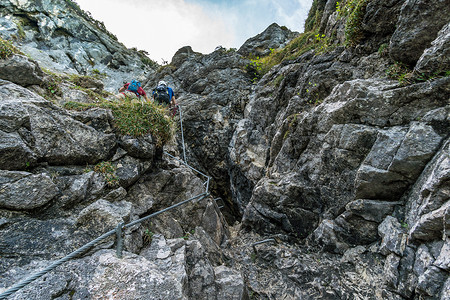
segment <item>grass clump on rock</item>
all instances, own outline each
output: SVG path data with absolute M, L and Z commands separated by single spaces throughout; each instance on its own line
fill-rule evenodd
M 106 181 L 108 186 L 117 186 L 119 183 L 119 178 L 116 173 L 117 167 L 112 164 L 111 162 L 107 161 L 103 161 L 94 166 L 94 171 L 103 175 Z
M 12 43 L 12 42 L 5 40 L 4 39 L 0 37 L 0 59 L 5 59 L 9 57 L 13 54 L 16 53 L 21 54 L 21 53 Z
M 114 117 L 114 121 L 113 125 L 119 134 L 137 137 L 150 134 L 156 139 L 158 145 L 162 145 L 171 140 L 174 134 L 175 128 L 175 123 L 167 114 L 167 109 L 164 107 L 153 102 L 147 103 L 136 101 L 124 100 L 126 101 L 105 101 L 98 103 L 90 103 L 68 102 L 63 106 L 67 109 L 78 110 L 84 110 L 97 107 L 111 110 Z
M 369 1 L 367 0 L 345 0 L 341 2 L 337 2 L 338 17 L 346 19 L 345 28 L 345 40 L 347 46 L 356 46 L 364 36 L 361 24 L 366 11 L 366 8 Z

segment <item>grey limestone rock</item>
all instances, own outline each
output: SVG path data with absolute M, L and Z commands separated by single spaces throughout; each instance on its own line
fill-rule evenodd
M 17 210 L 31 210 L 43 206 L 55 198 L 58 194 L 59 190 L 55 184 L 47 174 L 33 174 L 22 171 L 8 171 L 0 170 L 0 208 L 5 208 Z
M 443 26 L 449 22 L 449 10 L 448 1 L 444 0 L 438 0 L 429 6 L 429 2 L 424 0 L 408 0 L 403 3 L 397 25 L 396 29 L 391 38 L 389 52 L 393 60 L 403 62 L 409 65 L 414 66 L 421 56 L 424 50 L 430 47 L 431 42 L 437 37 L 439 31 Z
M 1 124 L 3 132 L 10 133 L 4 136 L 8 142 L 4 147 L 15 151 L 21 157 L 15 162 L 3 161 L 8 169 L 8 164 L 12 164 L 11 168 L 21 163 L 23 169 L 26 163 L 30 164 L 37 159 L 54 164 L 94 163 L 107 158 L 116 145 L 116 138 L 114 134 L 105 134 L 72 118 L 69 114 L 59 107 L 37 95 L 17 85 L 3 81 L 0 97 L 3 115 Z
M 128 49 L 122 44 L 118 42 L 116 37 L 108 31 L 101 22 L 95 20 L 79 8 L 74 2 L 60 0 L 39 2 L 33 1 L 2 1 L 0 17 L 1 26 L 0 34 L 9 40 L 20 39 L 20 50 L 39 62 L 41 66 L 58 73 L 89 75 L 98 72 L 108 75 L 103 79 L 105 89 L 112 92 L 117 90 L 125 79 L 129 81 L 132 77 L 143 81 L 146 75 L 154 73 L 153 67 L 144 63 L 146 56 L 133 49 Z M 98 81 L 95 88 L 101 88 Z M 32 78 L 30 73 L 27 77 Z
M 246 299 L 247 294 L 245 289 L 244 280 L 239 272 L 236 271 L 225 266 L 219 266 L 214 269 L 216 286 L 218 291 L 217 295 L 217 299 Z
M 387 255 L 390 253 L 394 253 L 400 256 L 402 256 L 406 246 L 406 239 L 407 237 L 404 229 L 397 219 L 389 215 L 379 226 L 378 230 L 382 240 L 380 248 L 381 253 Z
M 449 69 L 450 65 L 450 25 L 450 21 L 440 30 L 436 39 L 431 43 L 431 47 L 427 48 L 421 56 L 418 61 L 415 67 L 416 72 L 430 75 L 437 74 L 444 72 Z
M 45 77 L 44 73 L 36 62 L 31 60 L 25 56 L 15 54 L 8 58 L 0 60 L 0 78 L 4 80 L 10 81 L 22 86 L 38 85 L 43 83 Z
M 145 299 L 247 299 L 252 296 L 263 299 L 448 299 L 449 241 L 449 130 L 448 75 L 405 84 L 386 78 L 386 70 L 395 59 L 416 66 L 416 72 L 436 72 L 445 65 L 448 30 L 448 9 L 443 1 L 381 0 L 369 1 L 361 25 L 364 37 L 356 47 L 333 46 L 326 54 L 312 50 L 274 67 L 258 80 L 245 69 L 250 62 L 242 52 L 262 55 L 294 38 L 289 32 L 273 24 L 263 33 L 248 41 L 237 53 L 220 47 L 205 56 L 187 46 L 179 50 L 170 64 L 155 73 L 144 65 L 136 51 L 126 49 L 68 1 L 10 1 L 0 2 L 0 34 L 8 39 L 18 38 L 20 23 L 25 33 L 21 38 L 21 49 L 46 68 L 67 73 L 89 74 L 95 70 L 108 75 L 103 84 L 107 90 L 116 90 L 130 76 L 140 79 L 147 91 L 163 78 L 173 87 L 183 114 L 185 149 L 177 142 L 164 149 L 177 156 L 186 149 L 187 163 L 211 177 L 208 198 L 196 200 L 124 230 L 124 258 L 118 259 L 111 248 L 114 243 L 112 238 L 19 291 L 12 299 L 83 299 L 98 298 Z M 205 192 L 205 178 L 160 151 L 152 137 L 130 138 L 114 133 L 112 112 L 103 108 L 70 113 L 37 95 L 39 88 L 0 79 L 0 245 L 0 289 L 72 251 L 120 223 L 136 220 Z M 345 20 L 337 17 L 335 0 L 314 1 L 323 12 L 320 28 L 328 39 L 336 35 L 336 42 L 345 38 Z M 112 161 L 120 186 L 109 186 L 103 175 L 89 170 L 100 161 Z M 19 56 L 24 66 L 40 76 L 35 64 Z M 84 93 L 66 93 L 64 101 L 74 98 L 84 101 Z M 390 57 L 376 49 L 390 40 Z M 88 89 L 102 89 L 101 83 L 85 82 Z M 213 197 L 221 197 L 222 212 Z M 239 221 L 230 227 L 225 220 Z

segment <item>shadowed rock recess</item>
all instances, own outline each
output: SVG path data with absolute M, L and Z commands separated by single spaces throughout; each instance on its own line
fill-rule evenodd
M 155 135 L 131 136 L 117 130 L 118 116 L 109 105 L 88 106 L 84 110 L 70 110 L 76 101 L 87 106 L 104 101 L 114 102 L 110 93 L 132 77 L 140 79 L 148 91 L 161 79 L 168 81 L 176 92 L 182 110 L 186 157 L 189 165 L 211 177 L 209 197 L 194 201 L 124 230 L 124 257 L 116 257 L 116 240 L 113 236 L 12 294 L 8 299 L 388 299 L 450 299 L 450 58 L 450 7 L 447 0 L 314 0 L 302 34 L 274 24 L 236 50 L 219 47 L 211 54 L 196 53 L 189 45 L 180 49 L 168 65 L 158 66 L 141 51 L 125 48 L 104 26 L 69 0 L 41 1 L 4 1 L 0 4 L 0 292 L 108 231 L 204 192 L 204 177 L 161 151 L 183 158 L 180 127 L 174 140 L 162 142 Z

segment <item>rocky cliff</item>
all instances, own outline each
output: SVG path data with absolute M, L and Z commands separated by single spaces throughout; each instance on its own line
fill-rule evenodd
M 1 272 L 0 287 L 5 289 L 31 272 L 40 269 L 110 229 L 199 194 L 208 186 L 211 196 L 124 230 L 124 258 L 115 256 L 114 239 L 107 240 L 15 293 L 11 299 L 333 299 L 448 299 L 450 295 L 450 207 L 449 149 L 450 107 L 449 53 L 450 25 L 448 1 L 402 0 L 314 0 L 302 34 L 292 33 L 276 25 L 248 41 L 238 50 L 219 48 L 206 56 L 186 47 L 179 50 L 168 65 L 147 74 L 143 88 L 149 88 L 162 78 L 174 86 L 181 107 L 185 144 L 183 149 L 180 131 L 176 141 L 165 140 L 164 150 L 179 157 L 185 151 L 189 168 L 162 150 L 156 134 L 134 137 L 117 130 L 118 115 L 108 105 L 75 112 L 59 105 L 69 100 L 81 100 L 64 89 L 61 95 L 48 100 L 39 95 L 37 85 L 53 83 L 40 69 L 47 59 L 15 55 L 0 61 L 0 89 L 1 177 L 0 198 Z M 17 28 L 11 20 L 44 18 L 65 29 L 60 15 L 51 13 L 71 1 L 48 2 L 6 1 L 1 37 L 10 38 L 5 28 Z M 35 37 L 36 21 L 23 22 L 25 39 L 15 44 L 24 52 Z M 4 70 L 20 59 L 29 71 L 23 82 Z M 77 63 L 61 60 L 61 65 L 84 72 L 93 66 L 81 57 Z M 64 36 L 69 43 L 57 53 L 71 53 L 76 33 Z M 136 65 L 126 63 L 113 72 L 125 72 Z M 92 45 L 83 44 L 78 51 L 89 53 Z M 208 185 L 196 170 L 212 177 Z M 85 15 L 70 19 L 85 24 Z M 55 50 L 41 48 L 45 57 Z M 99 46 L 100 37 L 94 39 L 93 49 Z M 105 166 L 112 166 L 113 173 L 104 172 Z M 84 25 L 98 35 L 98 29 Z
M 116 37 L 106 29 L 102 23 L 93 19 L 89 13 L 82 11 L 74 1 L 66 0 L 56 1 L 0 1 L 0 34 L 4 39 L 16 41 L 15 43 L 23 52 L 39 62 L 40 66 L 54 72 L 61 73 L 85 75 L 102 74 L 105 89 L 109 91 L 115 91 L 122 85 L 123 81 L 131 77 L 144 80 L 146 76 L 153 73 L 157 64 L 147 57 L 143 51 L 139 52 L 135 49 L 127 49 L 123 44 L 119 43 Z

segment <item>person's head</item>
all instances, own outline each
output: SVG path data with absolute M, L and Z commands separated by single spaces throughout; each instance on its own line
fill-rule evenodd
M 168 86 L 166 82 L 162 80 L 158 82 L 158 86 L 163 86 L 167 87 Z

